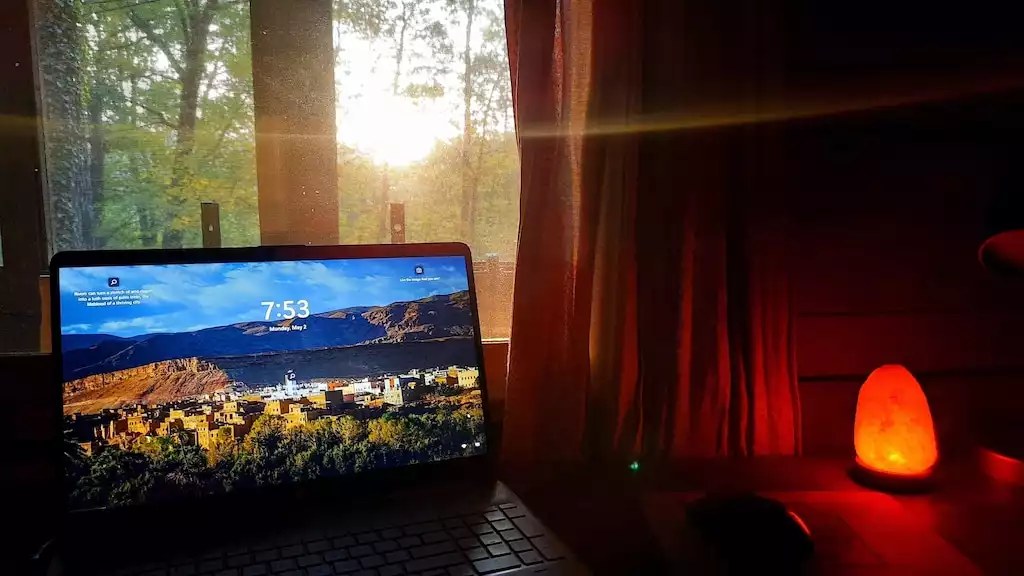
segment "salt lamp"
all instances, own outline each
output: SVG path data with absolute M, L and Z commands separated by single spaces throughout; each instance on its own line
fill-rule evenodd
M 928 487 L 933 468 L 938 458 L 938 452 L 933 422 L 927 400 L 918 382 L 906 368 L 898 365 L 885 365 L 872 372 L 860 389 L 855 416 L 854 441 L 856 456 L 855 478 L 868 485 L 892 491 L 912 491 Z

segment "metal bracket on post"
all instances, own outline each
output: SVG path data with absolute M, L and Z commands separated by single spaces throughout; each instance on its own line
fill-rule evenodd
M 390 203 L 390 225 L 391 243 L 395 244 L 400 243 L 405 243 L 406 239 L 406 229 L 404 203 Z
M 221 226 L 219 214 L 219 204 L 215 202 L 201 202 L 202 244 L 204 248 L 217 248 L 221 247 Z

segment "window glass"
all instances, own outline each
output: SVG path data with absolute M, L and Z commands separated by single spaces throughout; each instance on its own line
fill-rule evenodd
M 518 230 L 520 175 L 514 123 L 502 0 L 344 0 L 335 3 L 335 61 L 341 242 L 349 243 L 462 241 L 471 246 L 474 255 L 484 337 L 508 337 L 513 267 Z
M 42 197 L 50 253 L 60 250 L 201 247 L 200 203 L 218 203 L 223 246 L 257 245 L 260 241 L 249 2 L 236 0 L 32 0 L 44 178 Z M 507 338 L 519 209 L 519 167 L 501 0 L 334 0 L 334 51 L 337 109 L 339 238 L 344 243 L 463 241 L 473 250 L 484 337 Z
M 224 246 L 254 245 L 259 242 L 254 134 L 249 2 L 206 0 L 36 0 L 35 20 L 40 103 L 42 116 L 49 240 L 52 250 L 201 246 L 200 201 L 219 202 Z

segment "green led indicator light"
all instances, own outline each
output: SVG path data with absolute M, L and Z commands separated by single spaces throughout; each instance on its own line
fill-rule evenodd
M 629 466 L 630 470 L 635 472 L 639 470 L 640 466 L 638 461 L 634 461 L 629 464 Z

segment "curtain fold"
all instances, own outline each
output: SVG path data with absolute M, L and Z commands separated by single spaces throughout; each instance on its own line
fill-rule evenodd
M 506 442 L 503 455 L 516 459 L 531 459 L 543 453 L 552 458 L 572 458 L 577 451 L 585 421 L 587 332 L 577 328 L 584 311 L 579 297 L 589 291 L 590 277 L 577 274 L 579 221 L 578 216 L 579 140 L 571 135 L 571 125 L 586 108 L 588 83 L 577 76 L 586 72 L 586 65 L 575 57 L 589 46 L 589 38 L 574 38 L 569 42 L 578 52 L 566 51 L 565 34 L 574 35 L 583 27 L 569 18 L 557 0 L 510 0 L 505 3 L 513 93 L 522 171 L 521 213 L 533 215 L 531 220 L 520 224 L 519 251 L 532 261 L 533 273 L 516 279 L 515 291 L 523 301 L 536 304 L 533 314 L 523 313 L 513 317 L 512 331 L 523 335 L 518 346 L 510 348 L 509 363 L 518 367 L 506 391 L 506 422 L 517 423 L 504 430 L 504 437 L 516 436 L 516 442 Z
M 771 454 L 799 452 L 799 408 L 790 319 L 783 161 L 777 154 L 778 129 L 754 124 L 690 130 L 672 128 L 664 114 L 682 86 L 675 65 L 662 65 L 672 30 L 643 2 L 506 0 L 507 29 L 523 181 L 502 455 L 508 460 L 575 460 Z

